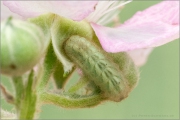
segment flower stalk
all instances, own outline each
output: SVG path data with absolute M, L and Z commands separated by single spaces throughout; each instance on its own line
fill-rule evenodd
M 18 118 L 21 120 L 27 119 L 31 120 L 35 117 L 34 116 L 36 109 L 36 93 L 33 89 L 33 80 L 34 82 L 33 77 L 34 77 L 33 70 L 29 75 L 27 82 L 24 86 L 22 77 L 14 77 L 13 80 L 14 85 L 16 93 L 16 102 L 15 102 Z
M 14 84 L 15 94 L 15 103 L 18 114 L 19 112 L 20 107 L 22 96 L 23 96 L 24 86 L 22 77 L 14 77 L 13 79 L 12 77 L 13 86 Z
M 100 94 L 88 96 L 81 96 L 74 94 L 58 94 L 48 93 L 45 93 L 41 94 L 40 98 L 41 102 L 43 102 L 45 104 L 54 104 L 54 105 L 66 108 L 87 108 L 92 107 L 98 105 L 103 101 L 105 100 Z

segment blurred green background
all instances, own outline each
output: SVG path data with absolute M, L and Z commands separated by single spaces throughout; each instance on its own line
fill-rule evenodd
M 155 48 L 152 53 L 151 53 L 147 62 L 144 66 L 140 68 L 140 79 L 139 83 L 135 89 L 131 93 L 128 98 L 119 103 L 109 102 L 105 102 L 98 106 L 93 108 L 81 109 L 67 109 L 61 108 L 51 105 L 44 105 L 42 108 L 40 115 L 39 114 L 40 119 L 178 119 L 179 117 L 179 40 L 175 40 L 175 41 L 159 47 Z M 120 15 L 122 22 L 126 20 L 132 16 L 136 11 L 144 9 L 158 2 L 159 1 L 153 0 L 155 1 L 135 1 L 129 4 L 125 7 Z M 12 106 L 8 104 L 1 98 L 1 107 L 7 110 L 13 111 Z M 1 76 L 1 82 L 4 84 L 9 84 L 5 78 Z M 77 76 L 74 76 L 75 80 Z M 9 88 L 12 90 L 12 87 Z

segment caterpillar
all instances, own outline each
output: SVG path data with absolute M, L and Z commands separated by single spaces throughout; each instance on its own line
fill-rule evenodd
M 71 60 L 82 70 L 84 74 L 88 79 L 93 81 L 97 86 L 99 86 L 102 91 L 103 96 L 108 98 L 110 100 L 116 101 L 120 101 L 128 96 L 128 92 L 129 88 L 128 83 L 125 79 L 118 66 L 113 60 L 110 56 L 94 43 L 90 41 L 85 38 L 75 35 L 69 38 L 64 44 L 64 51 L 69 58 Z

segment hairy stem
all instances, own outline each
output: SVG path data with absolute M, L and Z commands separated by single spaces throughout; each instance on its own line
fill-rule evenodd
M 100 94 L 87 96 L 81 96 L 77 95 L 73 94 L 75 95 L 63 94 L 55 94 L 43 92 L 45 93 L 41 94 L 40 99 L 43 103 L 50 104 L 54 104 L 54 105 L 66 108 L 81 108 L 92 107 L 97 105 L 101 103 L 104 99 Z
M 24 90 L 24 96 L 22 100 L 21 99 L 21 104 L 19 116 L 19 119 L 22 120 L 26 119 L 31 120 L 34 118 L 35 110 L 36 112 L 36 93 L 33 89 L 32 86 L 33 88 L 33 72 L 31 72 L 28 79 L 27 83 Z
M 13 77 L 13 81 L 12 79 L 15 88 L 16 94 L 15 99 L 15 103 L 17 111 L 19 114 L 20 105 L 23 94 L 24 88 L 22 77 Z

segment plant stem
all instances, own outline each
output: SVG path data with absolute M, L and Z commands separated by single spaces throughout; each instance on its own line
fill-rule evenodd
M 20 105 L 23 94 L 24 88 L 22 77 L 13 77 L 13 81 L 12 79 L 15 89 L 16 93 L 15 100 L 16 98 L 15 102 L 18 115 L 19 113 Z
M 36 94 L 34 90 L 32 89 L 33 81 L 33 76 L 34 76 L 33 72 L 31 72 L 28 78 L 28 80 L 25 86 L 24 84 L 23 86 L 23 82 L 22 77 L 15 77 L 13 78 L 13 82 L 15 87 L 16 95 L 16 106 L 18 118 L 21 120 L 32 120 L 34 118 L 34 114 L 36 109 L 35 110 L 36 106 Z
M 85 96 L 73 95 L 60 94 L 56 94 L 44 92 L 45 93 L 41 94 L 40 98 L 41 102 L 48 104 L 53 104 L 61 107 L 68 108 L 84 108 L 91 107 L 95 106 L 99 104 L 104 100 L 105 100 L 100 94 Z
M 31 72 L 29 76 L 27 84 L 26 83 L 26 88 L 24 90 L 25 95 L 24 93 L 24 99 L 22 99 L 21 104 L 20 112 L 19 117 L 20 120 L 22 119 L 22 120 L 26 119 L 30 120 L 34 118 L 34 114 L 36 110 L 35 107 L 36 109 L 36 94 L 34 90 L 32 89 L 33 81 L 33 72 Z

